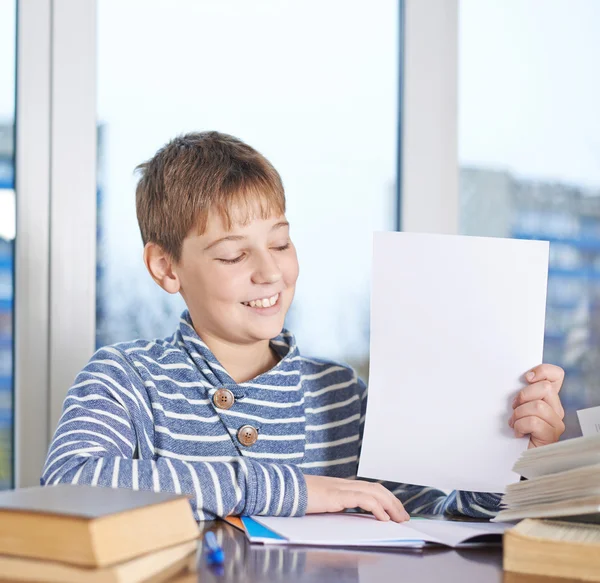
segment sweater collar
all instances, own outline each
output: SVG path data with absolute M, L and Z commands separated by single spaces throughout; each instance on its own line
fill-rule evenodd
M 181 316 L 177 336 L 178 343 L 186 350 L 193 361 L 203 373 L 213 373 L 206 378 L 216 377 L 215 385 L 231 386 L 236 384 L 225 368 L 221 365 L 206 343 L 202 339 L 195 330 L 189 311 L 185 310 Z M 294 335 L 284 328 L 281 333 L 270 341 L 270 347 L 280 356 L 280 361 L 270 370 L 246 382 L 250 383 L 259 383 L 265 377 L 271 376 L 270 385 L 272 381 L 272 374 L 276 371 L 290 371 L 300 369 L 299 359 L 293 358 L 299 354 Z

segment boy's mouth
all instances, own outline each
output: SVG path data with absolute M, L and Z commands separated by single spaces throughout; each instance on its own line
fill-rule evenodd
M 265 309 L 273 306 L 277 303 L 280 296 L 280 292 L 270 297 L 253 300 L 246 302 L 242 302 L 243 305 L 254 308 Z

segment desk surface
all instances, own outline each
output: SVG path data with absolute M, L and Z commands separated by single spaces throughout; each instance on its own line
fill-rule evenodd
M 334 550 L 302 547 L 277 547 L 248 544 L 244 534 L 221 521 L 203 524 L 202 531 L 213 530 L 224 550 L 226 557 L 225 564 L 220 572 L 207 566 L 201 554 L 201 541 L 199 545 L 198 572 L 179 575 L 170 583 L 300 583 L 383 583 L 390 581 L 417 583 L 456 583 L 460 582 L 495 583 L 568 583 L 573 580 L 520 575 L 502 572 L 502 551 L 500 547 L 463 550 L 458 551 L 438 548 L 421 551 L 379 551 Z
M 250 545 L 243 534 L 224 522 L 205 523 L 203 530 L 214 530 L 227 558 L 221 572 L 208 567 L 202 558 L 198 561 L 198 573 L 179 577 L 175 583 L 215 582 L 238 583 L 282 582 L 289 583 L 378 583 L 387 581 L 428 582 L 457 582 L 476 581 L 482 583 L 498 583 L 503 581 L 502 554 L 500 547 L 464 550 L 428 549 L 424 551 L 388 551 L 378 552 L 297 547 Z

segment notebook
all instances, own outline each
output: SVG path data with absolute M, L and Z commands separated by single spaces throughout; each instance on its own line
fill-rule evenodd
M 382 522 L 375 519 L 372 515 L 353 513 L 309 514 L 303 517 L 241 517 L 250 543 L 305 545 L 314 546 L 345 547 L 421 548 L 433 545 L 441 545 L 457 548 L 501 543 L 502 533 L 513 525 L 499 523 L 443 520 L 414 517 L 407 523 Z

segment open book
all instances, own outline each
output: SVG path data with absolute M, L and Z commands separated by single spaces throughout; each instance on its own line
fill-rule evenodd
M 509 521 L 527 518 L 551 518 L 560 517 L 592 522 L 600 522 L 600 434 L 571 439 L 538 448 L 527 450 L 514 465 L 513 470 L 529 479 L 507 486 L 502 502 L 506 508 L 498 514 L 495 520 Z
M 421 518 L 413 518 L 405 523 L 383 522 L 377 520 L 372 515 L 352 513 L 306 515 L 302 517 L 241 517 L 250 543 L 352 547 L 421 548 L 431 545 L 443 545 L 451 547 L 461 547 L 500 543 L 504 530 L 512 526 L 498 523 L 455 521 Z

